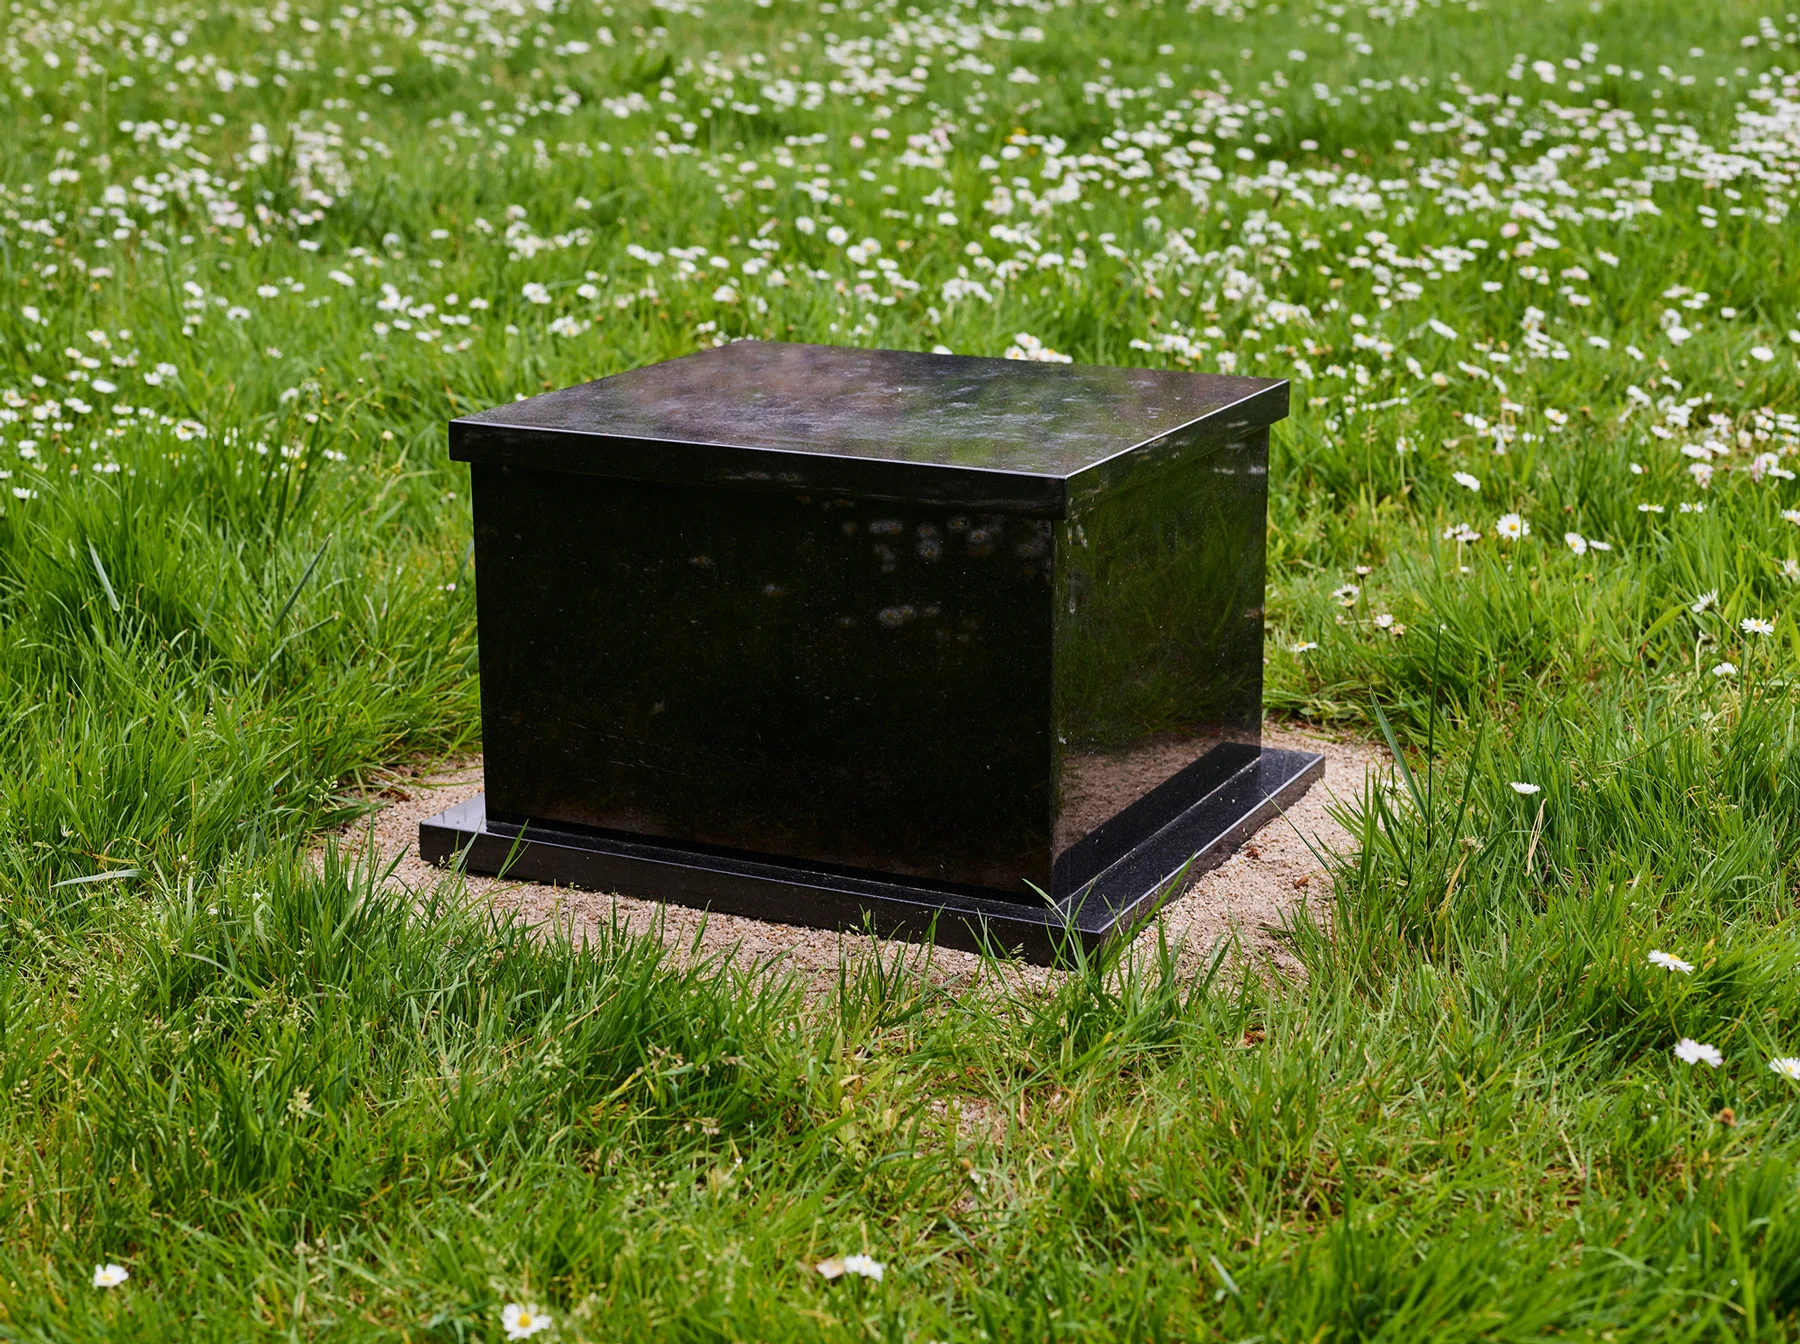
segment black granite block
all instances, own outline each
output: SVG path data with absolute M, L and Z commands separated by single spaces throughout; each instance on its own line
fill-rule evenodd
M 1038 929 L 1058 911 L 1137 908 L 1143 855 L 1192 842 L 1199 854 L 1244 826 L 1240 815 L 1210 838 L 1193 829 L 1196 807 L 1259 774 L 1267 427 L 1286 413 L 1286 383 L 1177 373 L 744 342 L 453 421 L 452 456 L 471 462 L 487 796 L 479 825 L 464 814 L 426 826 L 426 852 L 445 858 L 451 833 L 476 838 L 467 861 L 481 871 L 522 828 L 543 877 L 837 927 L 851 910 L 1004 908 Z

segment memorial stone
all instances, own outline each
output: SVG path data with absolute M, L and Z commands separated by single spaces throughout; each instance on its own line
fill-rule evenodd
M 486 794 L 423 823 L 420 849 L 433 862 L 799 924 L 906 935 L 1051 959 L 1134 926 L 1189 877 L 1216 863 L 1318 777 L 1320 757 L 1260 747 L 1268 432 L 1288 409 L 1284 380 L 743 341 L 454 420 L 450 455 L 471 464 Z

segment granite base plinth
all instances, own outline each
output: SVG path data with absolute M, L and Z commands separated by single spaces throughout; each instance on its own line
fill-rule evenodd
M 933 941 L 945 946 L 1015 955 L 1040 964 L 1068 963 L 1077 946 L 1093 951 L 1115 935 L 1130 932 L 1197 875 L 1215 866 L 1304 793 L 1323 772 L 1322 755 L 1265 748 L 1257 756 L 1107 867 L 1085 888 L 1062 901 L 1037 905 L 882 876 L 802 865 L 763 856 L 711 851 L 563 828 L 490 822 L 481 795 L 420 823 L 420 853 L 431 863 L 478 873 L 650 899 L 787 924 Z

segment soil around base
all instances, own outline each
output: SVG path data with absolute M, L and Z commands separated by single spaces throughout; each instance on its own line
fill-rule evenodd
M 1318 856 L 1347 850 L 1351 838 L 1329 814 L 1334 804 L 1354 799 L 1370 771 L 1385 772 L 1387 753 L 1364 740 L 1271 726 L 1264 729 L 1263 745 L 1321 753 L 1325 758 L 1325 775 L 1296 805 L 1164 907 L 1158 918 L 1172 943 L 1182 943 L 1184 959 L 1198 966 L 1235 937 L 1238 955 L 1292 976 L 1302 971 L 1279 935 L 1284 920 L 1303 903 L 1317 905 L 1330 899 L 1330 880 Z M 469 896 L 551 932 L 559 930 L 577 944 L 617 919 L 636 932 L 657 930 L 678 956 L 733 954 L 739 966 L 777 965 L 802 975 L 821 990 L 836 982 L 841 959 L 875 952 L 887 958 L 907 952 L 908 944 L 706 912 L 654 901 L 478 876 L 465 877 Z M 391 880 L 409 891 L 424 891 L 445 880 L 447 874 L 418 857 L 418 827 L 424 819 L 483 790 L 483 774 L 479 758 L 462 764 L 390 779 L 379 810 L 337 832 L 337 844 L 360 849 L 371 841 L 382 865 L 395 864 Z M 982 972 L 979 956 L 935 947 L 929 953 L 930 975 L 941 982 L 972 981 Z M 1158 933 L 1154 924 L 1138 936 L 1140 950 L 1152 948 Z M 1018 972 L 1033 979 L 1053 973 L 1025 966 Z

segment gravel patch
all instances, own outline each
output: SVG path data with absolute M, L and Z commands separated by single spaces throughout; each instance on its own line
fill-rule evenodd
M 1332 737 L 1319 732 L 1270 726 L 1264 730 L 1265 745 L 1323 753 L 1326 773 L 1297 804 L 1165 907 L 1158 918 L 1171 941 L 1181 943 L 1184 962 L 1197 966 L 1222 948 L 1231 961 L 1297 975 L 1302 970 L 1281 936 L 1283 924 L 1300 905 L 1330 900 L 1330 880 L 1317 854 L 1347 851 L 1350 837 L 1329 813 L 1333 803 L 1354 799 L 1370 771 L 1383 771 L 1387 753 L 1362 739 Z M 635 931 L 656 932 L 682 957 L 733 955 L 740 966 L 779 966 L 802 974 L 820 992 L 835 984 L 841 961 L 869 954 L 912 956 L 934 981 L 974 983 L 983 971 L 975 954 L 773 923 L 635 898 L 480 876 L 466 876 L 468 896 L 579 943 L 616 919 Z M 483 789 L 482 765 L 478 758 L 451 766 L 396 774 L 385 782 L 376 811 L 337 832 L 337 843 L 361 847 L 371 840 L 382 864 L 394 864 L 391 881 L 412 892 L 432 888 L 448 876 L 418 856 L 418 823 Z M 1157 934 L 1154 924 L 1139 936 L 1140 949 L 1153 948 Z M 1050 973 L 1026 966 L 1016 973 L 1040 981 Z

